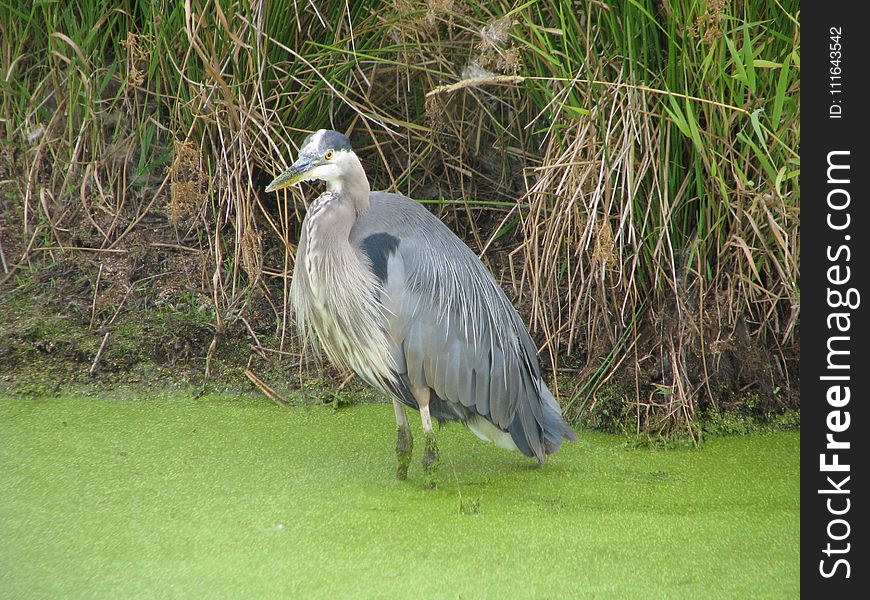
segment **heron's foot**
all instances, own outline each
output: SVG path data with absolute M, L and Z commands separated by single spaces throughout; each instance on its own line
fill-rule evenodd
M 435 474 L 440 463 L 440 457 L 434 433 L 432 432 L 424 432 L 425 438 L 425 449 L 422 462 L 424 473 L 425 484 L 427 489 L 433 489 L 436 487 Z
M 408 469 L 411 461 L 413 445 L 413 441 L 411 431 L 407 425 L 403 426 L 397 426 L 397 437 L 396 452 L 398 463 L 396 478 L 399 480 L 405 480 L 407 477 Z

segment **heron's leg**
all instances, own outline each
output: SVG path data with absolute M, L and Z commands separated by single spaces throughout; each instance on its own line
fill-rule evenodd
M 434 475 L 439 463 L 439 453 L 433 429 L 429 407 L 430 391 L 429 387 L 423 387 L 412 390 L 420 410 L 425 443 L 425 449 L 422 463 L 427 487 L 431 489 L 435 487 Z
M 397 436 L 396 451 L 398 462 L 398 466 L 396 476 L 398 480 L 405 480 L 412 456 L 413 442 L 412 436 L 404 406 L 399 400 L 393 398 L 393 403 L 397 425 Z

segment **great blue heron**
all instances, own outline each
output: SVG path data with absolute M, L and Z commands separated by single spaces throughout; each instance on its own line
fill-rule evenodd
M 512 304 L 479 258 L 436 217 L 415 201 L 398 194 L 371 191 L 367 176 L 347 137 L 335 131 L 320 130 L 305 138 L 296 162 L 267 186 L 267 193 L 307 180 L 325 180 L 328 189 L 309 206 L 302 227 L 289 294 L 302 337 L 315 341 L 336 365 L 349 367 L 366 382 L 392 397 L 397 425 L 398 479 L 406 479 L 413 446 L 405 405 L 420 411 L 425 440 L 423 467 L 428 485 L 432 486 L 439 457 L 431 416 L 441 421 L 461 421 L 479 437 L 545 462 L 548 455 L 558 450 L 563 439 L 577 439 L 563 418 L 558 404 L 542 379 L 535 345 Z

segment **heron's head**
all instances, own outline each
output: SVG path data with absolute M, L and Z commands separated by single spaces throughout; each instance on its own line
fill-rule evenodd
M 265 191 L 270 192 L 288 187 L 299 182 L 313 179 L 326 181 L 331 186 L 339 186 L 341 182 L 358 162 L 347 137 L 335 131 L 321 129 L 309 135 L 304 141 L 300 149 L 298 160 L 268 185 Z

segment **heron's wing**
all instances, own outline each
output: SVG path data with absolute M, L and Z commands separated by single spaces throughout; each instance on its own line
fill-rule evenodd
M 510 435 L 522 453 L 541 459 L 558 447 L 563 436 L 573 440 L 573 432 L 564 424 L 557 404 L 542 380 L 535 346 L 522 321 L 500 287 L 477 256 L 442 223 L 418 204 L 403 197 L 383 194 L 379 203 L 373 200 L 370 211 L 355 234 L 357 244 L 382 282 L 390 338 L 399 375 L 411 386 L 428 386 L 441 399 L 454 405 L 460 414 L 479 415 Z

